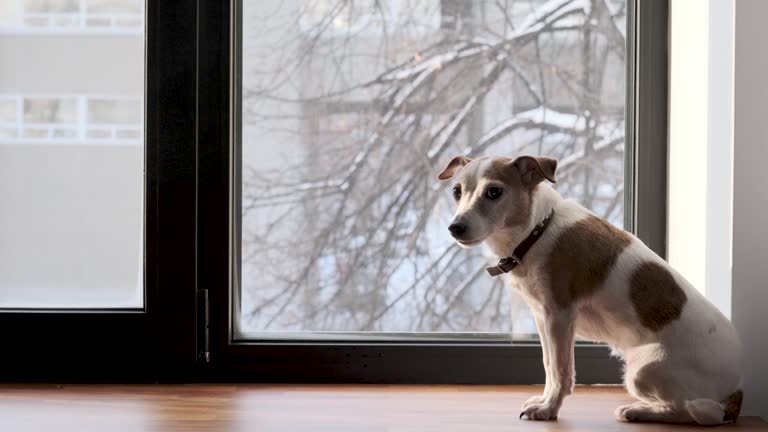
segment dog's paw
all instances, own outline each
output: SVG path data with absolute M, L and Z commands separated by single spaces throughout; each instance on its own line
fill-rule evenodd
M 632 407 L 632 404 L 628 404 L 630 405 L 625 405 L 617 407 L 614 412 L 614 415 L 617 420 L 622 421 L 627 421 L 626 416 L 625 418 L 625 413 L 628 409 Z
M 545 400 L 545 396 L 543 395 L 538 395 L 530 397 L 526 402 L 525 401 L 521 408 L 523 411 L 528 407 L 535 404 L 540 405 L 541 403 L 542 405 Z
M 525 418 L 531 420 L 557 420 L 558 410 L 554 406 L 547 404 L 532 404 L 522 410 L 520 414 L 521 419 Z
M 646 404 L 640 402 L 636 402 L 636 403 L 620 406 L 613 412 L 617 420 L 622 421 L 626 421 L 631 422 L 641 420 L 640 416 L 638 415 L 638 411 L 641 411 L 646 408 Z

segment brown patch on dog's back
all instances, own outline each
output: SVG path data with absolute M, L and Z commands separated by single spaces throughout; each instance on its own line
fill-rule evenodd
M 731 394 L 725 402 L 725 413 L 723 419 L 724 422 L 735 422 L 739 415 L 740 414 L 743 400 L 743 394 L 742 390 L 738 390 Z
M 593 215 L 589 216 L 566 228 L 556 240 L 546 264 L 546 270 L 550 280 L 550 286 L 555 302 L 561 307 L 566 307 L 579 298 L 591 294 L 602 284 L 613 267 L 619 255 L 631 243 L 631 237 L 625 232 L 615 227 L 606 221 Z
M 661 264 L 653 262 L 644 262 L 635 269 L 630 279 L 630 298 L 642 324 L 651 330 L 660 331 L 664 326 L 680 317 L 683 307 L 687 300 L 687 296 L 674 279 L 671 273 Z

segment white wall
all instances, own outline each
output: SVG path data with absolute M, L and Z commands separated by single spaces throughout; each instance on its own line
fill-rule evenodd
M 732 318 L 744 342 L 746 358 L 744 384 L 745 400 L 744 413 L 768 417 L 768 337 L 765 332 L 768 328 L 768 232 L 768 138 L 768 28 L 765 23 L 768 12 L 768 1 L 762 0 L 736 0 L 735 63 L 734 183 Z
M 709 11 L 709 33 L 707 39 L 710 51 L 708 58 L 707 153 L 706 216 L 706 221 L 705 294 L 727 317 L 731 317 L 732 250 L 733 162 L 734 76 L 734 35 L 735 9 L 734 0 L 710 0 Z
M 705 292 L 706 210 L 707 148 L 707 128 L 701 126 L 707 124 L 707 98 L 709 45 L 701 42 L 707 40 L 709 11 L 708 2 L 697 0 L 673 0 L 670 5 L 671 24 L 670 33 L 671 56 L 670 65 L 669 163 L 668 254 L 669 262 L 701 292 Z
M 673 0 L 671 4 L 670 120 L 668 244 L 668 261 L 726 315 L 730 317 L 731 303 L 731 242 L 733 107 L 733 82 L 734 0 Z

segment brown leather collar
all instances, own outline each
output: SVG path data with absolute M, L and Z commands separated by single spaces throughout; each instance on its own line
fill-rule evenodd
M 522 259 L 529 250 L 541 236 L 544 232 L 549 224 L 554 214 L 554 208 L 539 224 L 535 226 L 533 230 L 514 250 L 512 256 L 501 258 L 496 266 L 488 267 L 486 269 L 489 274 L 493 277 L 506 273 L 514 269 L 518 264 L 522 263 Z

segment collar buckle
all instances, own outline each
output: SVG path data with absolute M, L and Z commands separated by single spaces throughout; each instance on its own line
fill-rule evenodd
M 494 277 L 499 275 L 510 271 L 516 267 L 517 265 L 522 263 L 522 260 L 514 254 L 512 256 L 503 258 L 500 259 L 496 266 L 488 267 L 486 269 L 489 274 Z

